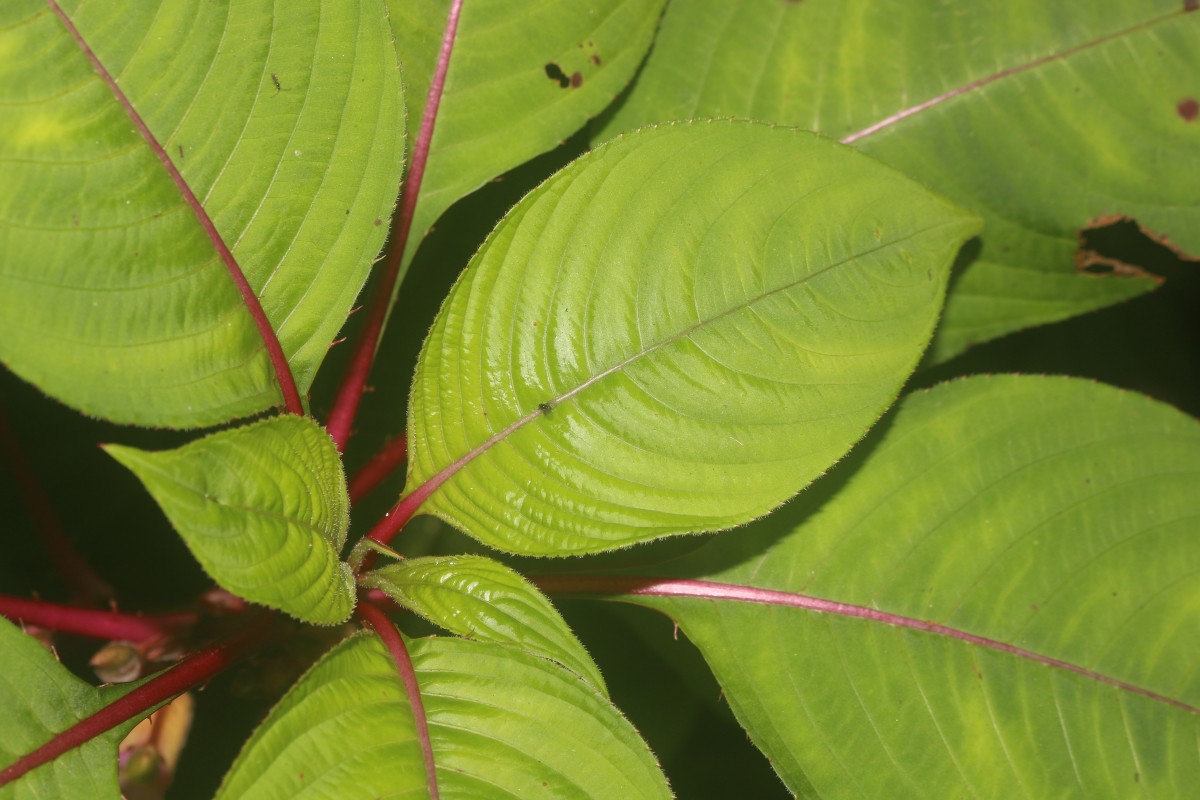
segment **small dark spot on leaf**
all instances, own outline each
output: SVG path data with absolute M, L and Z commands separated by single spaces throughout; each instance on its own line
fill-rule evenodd
M 375 218 L 374 221 L 374 226 L 378 227 L 382 224 L 382 220 L 379 218 Z
M 184 149 L 183 145 L 178 145 L 177 148 L 180 159 L 184 159 Z
M 1179 101 L 1176 108 L 1179 115 L 1185 122 L 1194 122 L 1200 114 L 1200 103 L 1196 98 L 1188 97 Z
M 1031 610 L 1035 611 L 1039 611 L 1039 606 L 1036 604 L 1031 604 L 1030 606 Z
M 271 73 L 271 78 L 277 93 L 282 90 L 282 87 L 279 79 L 276 73 Z
M 592 64 L 599 66 L 602 62 L 601 57 L 597 54 L 592 54 L 589 59 Z
M 1090 477 L 1085 477 L 1083 482 L 1087 485 L 1091 485 L 1092 481 Z
M 547 415 L 553 411 L 554 407 L 554 403 L 546 401 L 538 404 L 538 409 L 542 414 Z
M 580 71 L 576 71 L 571 75 L 570 82 L 570 86 L 573 88 L 577 88 L 582 85 L 583 81 L 583 76 Z
M 1140 772 L 1135 772 L 1134 775 L 1134 779 L 1135 783 L 1140 783 Z
M 570 84 L 570 78 L 565 74 L 557 63 L 551 62 L 545 65 L 544 69 L 548 78 L 557 82 L 561 88 L 568 88 Z

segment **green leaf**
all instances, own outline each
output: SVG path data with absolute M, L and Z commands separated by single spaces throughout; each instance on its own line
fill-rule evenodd
M 565 3 L 514 3 L 509 0 L 469 0 L 463 4 L 410 237 L 415 245 L 452 203 L 502 173 L 558 145 L 606 107 L 630 81 L 652 41 L 664 0 L 593 0 Z M 450 4 L 449 0 L 388 0 L 389 16 L 412 107 L 409 117 L 409 137 L 415 141 L 442 39 Z M 416 248 L 410 245 L 405 258 L 410 259 Z
M 259 333 L 217 252 L 166 170 L 62 24 L 41 0 L 13 0 L 0 8 L 0 51 L 7 53 L 0 74 L 0 185 L 0 360 L 48 393 L 92 415 L 145 425 L 204 426 L 279 405 L 280 393 Z M 306 393 L 384 240 L 403 165 L 404 112 L 397 69 L 381 0 L 293 4 L 245 3 L 156 4 L 126 0 L 108 3 L 62 2 L 67 14 L 170 157 L 232 251 L 280 340 L 302 394 Z
M 105 449 L 142 481 L 208 574 L 225 589 L 246 599 L 282 611 L 306 622 L 328 625 L 345 621 L 354 608 L 354 580 L 349 567 L 338 559 L 349 524 L 349 501 L 340 458 L 332 439 L 313 420 L 287 414 L 237 429 L 218 432 L 171 451 L 149 452 L 110 444 Z
M 413 715 L 394 665 L 377 639 L 360 636 L 348 639 L 325 656 L 296 683 L 253 734 L 224 779 L 215 799 L 276 798 L 283 800 L 321 798 L 350 800 L 405 796 L 426 797 L 426 773 Z
M 460 556 L 416 558 L 374 570 L 362 578 L 362 585 L 381 589 L 399 604 L 427 620 L 456 634 L 477 640 L 513 644 L 528 652 L 554 660 L 581 676 L 603 693 L 606 686 L 597 667 L 550 601 L 535 587 L 513 570 L 491 559 L 480 556 Z
M 422 507 L 489 545 L 511 552 L 554 555 L 605 550 L 671 534 L 734 526 L 767 512 L 826 470 L 880 417 L 918 360 L 936 321 L 951 260 L 963 240 L 977 230 L 977 220 L 871 159 L 816 135 L 746 123 L 717 122 L 669 126 L 629 135 L 583 157 L 531 193 L 505 218 L 464 273 L 439 315 L 420 356 L 410 408 L 409 491 L 437 489 Z
M 454 639 L 425 638 L 410 643 L 427 714 L 443 798 L 511 798 L 515 800 L 539 796 L 569 798 L 671 798 L 670 791 L 654 757 L 637 732 L 605 696 L 558 665 L 505 645 Z
M 638 572 L 682 581 L 674 587 L 697 598 L 635 597 L 630 600 L 665 610 L 701 648 L 739 718 L 793 791 L 804 797 L 1181 797 L 1200 782 L 1196 741 L 1200 726 L 1200 628 L 1195 625 L 1200 596 L 1197 480 L 1200 476 L 1200 424 L 1145 397 L 1073 379 L 998 377 L 960 381 L 906 398 L 894 418 L 838 470 L 787 509 L 736 537 L 721 537 L 691 555 Z
M 461 640 L 430 638 L 408 642 L 423 698 L 442 798 L 606 798 L 670 797 L 669 789 L 648 750 L 635 731 L 606 698 L 557 665 L 507 646 Z M 218 800 L 266 797 L 292 798 L 333 797 L 345 800 L 401 795 L 405 790 L 424 797 L 425 772 L 410 705 L 391 658 L 377 637 L 361 635 L 348 639 L 324 657 L 281 701 L 243 749 L 217 796 Z
M 856 145 L 986 218 L 981 248 L 952 285 L 943 322 L 931 348 L 930 360 L 944 360 L 973 344 L 1022 328 L 1066 318 L 1145 292 L 1155 285 L 1152 280 L 1078 274 L 1074 258 L 1080 229 L 1118 214 L 1133 217 L 1154 237 L 1167 235 L 1183 250 L 1200 255 L 1200 198 L 1194 166 L 1200 159 L 1200 127 L 1185 110 L 1199 95 L 1193 76 L 1200 72 L 1200 17 L 1178 0 L 1055 4 L 1029 0 L 948 4 L 935 0 L 784 3 L 777 0 L 681 0 L 670 4 L 652 53 L 633 90 L 596 140 L 656 121 L 730 115 L 784 123 L 853 139 Z
M 6 620 L 0 617 L 0 711 L 4 732 L 0 739 L 0 768 L 6 767 L 131 690 L 137 684 L 125 684 L 96 688 L 73 676 L 45 646 Z M 117 763 L 117 749 L 121 740 L 151 710 L 84 743 L 0 789 L 0 800 L 33 800 L 37 798 L 119 798 Z

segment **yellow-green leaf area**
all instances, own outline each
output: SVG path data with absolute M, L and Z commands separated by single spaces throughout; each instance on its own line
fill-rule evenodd
M 288 415 L 209 435 L 175 450 L 150 452 L 109 444 L 107 451 L 141 480 L 204 569 L 220 586 L 246 599 L 279 610 L 306 622 L 331 626 L 348 618 L 354 606 L 354 581 L 349 567 L 338 559 L 349 525 L 349 500 L 340 457 L 332 440 L 314 420 Z

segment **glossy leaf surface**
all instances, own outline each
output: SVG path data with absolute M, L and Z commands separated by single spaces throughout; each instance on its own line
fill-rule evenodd
M 62 24 L 42 0 L 14 0 L 0 8 L 0 105 L 0 184 L 0 358 L 22 377 L 81 411 L 123 422 L 184 427 L 219 423 L 278 405 L 282 398 L 260 334 L 217 251 L 168 172 Z M 228 245 L 276 332 L 302 395 L 308 388 L 384 240 L 403 165 L 404 110 L 395 59 L 380 0 L 294 4 L 62 2 L 65 12 L 144 121 Z
M 131 684 L 96 688 L 73 676 L 43 644 L 0 617 L 0 651 L 4 658 L 4 669 L 0 674 L 0 717 L 3 721 L 3 734 L 0 738 L 0 768 L 6 767 L 130 690 Z M 134 719 L 95 738 L 1 788 L 0 797 L 4 800 L 33 800 L 37 798 L 87 797 L 114 800 L 120 797 L 117 768 L 117 747 L 122 738 L 139 720 Z
M 604 109 L 630 81 L 651 43 L 664 0 L 590 0 L 565 3 L 514 3 L 507 0 L 467 0 L 463 3 L 411 234 L 414 246 L 452 203 L 502 173 L 558 145 Z M 389 16 L 410 102 L 409 137 L 416 140 L 450 7 L 448 0 L 388 0 Z M 410 245 L 407 258 L 416 250 Z
M 737 536 L 723 536 L 683 559 L 657 565 L 646 573 L 680 579 L 675 590 L 724 600 L 651 597 L 633 599 L 668 612 L 705 654 L 736 714 L 794 792 L 805 797 L 1181 797 L 1200 781 L 1196 742 L 1200 727 L 1200 626 L 1200 539 L 1194 534 L 1200 507 L 1195 489 L 1200 472 L 1200 428 L 1194 420 L 1144 397 L 1072 379 L 999 377 L 968 379 L 914 395 L 832 475 L 783 511 Z
M 746 123 L 717 122 L 669 126 L 630 135 L 581 158 L 526 197 L 489 238 L 447 300 L 421 353 L 411 404 L 409 487 L 441 484 L 423 507 L 493 547 L 534 555 L 601 551 L 675 533 L 732 526 L 764 514 L 828 468 L 881 416 L 918 360 L 936 321 L 951 261 L 961 242 L 977 230 L 977 220 L 871 159 L 816 135 Z
M 512 569 L 486 557 L 463 555 L 459 556 L 416 558 L 379 568 L 362 577 L 362 585 L 381 589 L 399 604 L 427 620 L 456 634 L 476 640 L 512 644 L 528 652 L 556 661 L 574 672 L 602 691 L 605 685 L 602 676 L 582 645 L 550 602 L 540 591 Z
M 172 451 L 148 452 L 111 444 L 107 449 L 110 454 L 139 477 L 208 574 L 224 588 L 248 600 L 275 608 L 307 622 L 329 625 L 344 621 L 354 608 L 354 582 L 349 567 L 338 559 L 349 524 L 349 502 L 340 457 L 330 437 L 311 419 L 288 415 L 210 435 Z
M 948 4 L 935 0 L 875 1 L 683 0 L 671 3 L 653 51 L 630 96 L 594 140 L 657 121 L 731 115 L 794 125 L 847 140 L 986 218 L 980 249 L 952 285 L 943 320 L 929 358 L 942 361 L 975 343 L 1026 327 L 1062 319 L 1145 292 L 1155 284 L 1146 278 L 1080 275 L 1074 262 L 1080 228 L 1121 215 L 1135 218 L 1151 235 L 1167 237 L 1186 252 L 1200 256 L 1200 198 L 1194 166 L 1200 158 L 1200 123 L 1197 119 L 1200 20 L 1193 3 L 1165 0 L 1049 4 L 1032 0 Z M 1130 272 L 1124 265 L 1101 261 L 1097 266 Z
M 542 796 L 570 798 L 665 798 L 671 796 L 650 752 L 627 721 L 605 698 L 565 669 L 511 647 L 453 639 L 428 638 L 408 643 L 427 712 L 441 798 L 523 798 Z M 380 793 L 424 796 L 425 774 L 406 696 L 389 655 L 375 637 L 357 636 L 342 643 L 319 663 L 270 714 L 243 751 L 218 796 L 219 800 L 265 797 L 376 798 Z

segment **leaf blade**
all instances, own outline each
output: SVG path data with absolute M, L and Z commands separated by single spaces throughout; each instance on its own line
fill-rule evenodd
M 219 432 L 170 451 L 150 452 L 110 444 L 105 450 L 142 481 L 202 566 L 219 584 L 235 594 L 316 624 L 331 625 L 347 620 L 354 606 L 354 580 L 349 568 L 337 558 L 349 525 L 349 500 L 340 458 L 330 437 L 312 419 L 286 415 L 236 429 Z
M 21 376 L 83 411 L 119 421 L 184 427 L 216 424 L 276 405 L 279 393 L 259 335 L 214 248 L 145 141 L 131 131 L 123 110 L 43 3 L 6 4 L 5 47 L 21 53 L 0 89 L 16 109 L 0 130 L 10 157 L 0 164 L 6 184 L 15 188 L 0 207 L 0 233 L 7 254 L 1 274 L 4 328 L 0 356 Z M 403 108 L 391 45 L 375 23 L 380 9 L 365 1 L 323 16 L 316 6 L 279 15 L 265 5 L 158 9 L 143 4 L 65 5 L 76 26 L 163 146 L 229 245 L 279 338 L 303 395 L 380 247 L 403 164 Z
M 444 797 L 527 797 L 548 791 L 555 796 L 576 798 L 637 797 L 670 797 L 669 790 L 648 749 L 631 726 L 604 697 L 563 668 L 505 645 L 435 638 L 408 641 L 423 696 L 438 775 L 439 793 Z M 425 775 L 406 697 L 390 657 L 376 637 L 357 635 L 342 642 L 314 667 L 269 715 L 244 748 L 224 782 L 217 798 L 324 796 L 312 785 L 301 788 L 294 773 L 307 768 L 335 770 L 340 779 L 336 795 L 351 800 L 406 789 L 423 794 Z M 360 718 L 368 712 L 405 750 L 400 758 L 374 759 L 368 748 L 380 738 L 361 723 L 336 732 L 314 726 L 312 721 L 331 714 Z M 292 753 L 287 743 L 296 735 L 310 743 L 311 755 Z M 546 736 L 548 730 L 571 732 L 587 746 L 571 747 L 559 736 Z
M 603 677 L 585 649 L 547 598 L 515 571 L 486 557 L 463 555 L 459 556 L 416 558 L 372 570 L 359 581 L 362 585 L 381 589 L 397 602 L 432 623 L 474 640 L 510 644 L 532 653 L 555 661 L 576 673 L 604 693 Z
M 631 79 L 650 45 L 663 5 L 662 0 L 603 0 L 581 4 L 519 6 L 486 0 L 463 5 L 414 220 L 406 263 L 429 228 L 454 202 L 500 174 L 556 146 L 605 108 Z M 446 0 L 388 1 L 389 17 L 412 100 L 411 136 L 422 116 L 449 5 Z
M 543 555 L 592 552 L 674 533 L 728 527 L 767 512 L 827 468 L 878 418 L 912 368 L 932 329 L 953 252 L 977 227 L 974 219 L 854 152 L 808 134 L 741 123 L 699 123 L 643 131 L 589 154 L 530 194 L 496 230 L 453 290 L 422 350 L 410 406 L 409 487 L 438 486 L 423 508 L 496 548 Z M 781 430 L 804 428 L 805 448 L 785 446 Z
M 757 0 L 731 4 L 695 0 L 670 6 L 655 48 L 629 97 L 595 139 L 668 119 L 734 115 L 795 125 L 844 138 L 986 218 L 980 253 L 962 271 L 947 300 L 946 318 L 931 348 L 930 361 L 944 361 L 975 343 L 1026 327 L 1064 319 L 1144 293 L 1156 285 L 1146 277 L 1097 277 L 1076 272 L 1079 229 L 1118 214 L 1135 217 L 1152 236 L 1170 236 L 1185 252 L 1200 253 L 1193 175 L 1174 166 L 1196 158 L 1196 130 L 1178 112 L 1178 103 L 1196 93 L 1186 77 L 1198 68 L 1193 42 L 1200 19 L 1173 0 L 1131 5 L 1115 1 L 1079 7 L 979 3 L 950 12 L 935 2 L 848 5 L 786 4 Z M 929 47 L 930 42 L 961 44 Z
M 95 688 L 72 675 L 46 647 L 5 619 L 0 618 L 0 647 L 5 667 L 0 673 L 0 708 L 6 721 L 5 735 L 0 741 L 0 763 L 8 766 L 135 687 L 131 684 Z M 116 750 L 123 736 L 137 724 L 139 717 L 127 721 L 28 773 L 0 789 L 0 797 L 9 800 L 56 796 L 119 797 Z
M 1200 698 L 1191 679 L 1196 661 L 1195 609 L 1200 605 L 1195 540 L 1188 532 L 1198 512 L 1190 487 L 1200 467 L 1200 433 L 1194 421 L 1152 401 L 1076 380 L 1008 377 L 964 380 L 909 397 L 866 457 L 854 456 L 831 481 L 742 537 L 725 537 L 653 573 L 715 581 L 729 591 L 788 592 L 793 608 L 775 602 L 731 603 L 650 597 L 629 599 L 667 611 L 704 651 L 738 716 L 793 790 L 807 796 L 870 797 L 882 792 L 914 797 L 996 793 L 1175 796 L 1200 770 L 1193 747 Z M 823 615 L 802 610 L 831 601 L 855 606 Z

